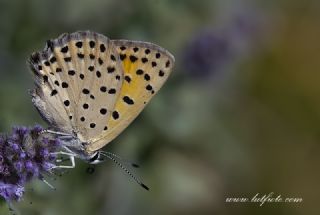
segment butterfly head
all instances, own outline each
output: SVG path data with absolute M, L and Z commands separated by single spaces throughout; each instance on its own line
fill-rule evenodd
M 87 161 L 90 164 L 97 164 L 101 163 L 105 161 L 105 156 L 102 156 L 104 155 L 100 152 L 102 151 L 97 151 L 95 152 L 91 155 Z

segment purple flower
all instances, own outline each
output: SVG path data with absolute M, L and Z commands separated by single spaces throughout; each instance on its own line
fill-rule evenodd
M 264 23 L 261 20 L 261 16 L 251 10 L 238 12 L 224 25 L 218 28 L 201 31 L 192 36 L 184 51 L 183 65 L 186 72 L 193 77 L 205 78 L 205 79 L 209 78 L 213 75 L 220 74 L 225 71 L 229 71 L 230 65 L 238 62 L 245 57 L 250 55 L 251 50 L 258 45 L 257 38 L 261 36 L 259 32 L 263 32 L 261 27 Z
M 40 150 L 40 155 L 44 158 L 48 158 L 49 154 L 50 154 L 48 149 L 47 148 L 43 148 L 41 149 Z
M 14 163 L 14 166 L 17 171 L 18 173 L 19 171 L 19 173 L 23 171 L 23 168 L 24 166 L 22 161 L 18 161 Z
M 40 125 L 36 125 L 32 128 L 32 132 L 37 133 L 37 134 L 43 131 L 43 129 Z
M 49 143 L 49 139 L 47 138 L 43 138 L 42 142 L 44 146 L 45 145 L 48 145 Z
M 18 144 L 14 143 L 11 145 L 13 151 L 18 151 L 20 148 Z
M 34 179 L 39 179 L 44 178 L 41 176 L 51 170 L 55 165 L 55 156 L 53 152 L 56 152 L 60 146 L 60 141 L 53 138 L 44 137 L 39 133 L 44 130 L 39 126 L 36 126 L 30 129 L 25 127 L 14 127 L 10 136 L 0 136 L 0 195 L 7 201 L 20 200 L 24 192 L 24 185 Z
M 19 155 L 20 159 L 24 159 L 26 157 L 26 153 L 25 152 L 21 152 Z
M 32 171 L 34 167 L 34 166 L 32 162 L 33 161 L 28 160 L 27 162 L 26 160 L 25 166 L 27 171 L 33 172 Z
M 8 184 L 0 182 L 0 195 L 7 201 L 9 201 L 14 200 L 19 201 L 23 195 L 24 191 L 24 187 L 19 185 L 12 184 Z
M 55 165 L 53 163 L 49 162 L 45 162 L 42 164 L 42 168 L 46 170 L 46 171 L 50 171 Z
M 196 77 L 206 77 L 217 70 L 220 66 L 222 64 L 227 60 L 229 56 L 230 46 L 230 41 L 223 35 L 211 31 L 207 31 L 196 35 L 194 39 L 190 42 L 186 50 L 184 58 L 185 68 L 189 73 Z

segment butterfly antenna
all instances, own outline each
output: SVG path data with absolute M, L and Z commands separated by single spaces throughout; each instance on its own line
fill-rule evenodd
M 116 158 L 124 163 L 129 164 L 127 165 L 137 168 L 141 167 L 139 165 L 128 160 L 124 159 L 121 157 L 113 153 L 106 151 L 101 151 L 99 152 L 106 156 L 111 156 L 115 158 Z
M 136 177 L 121 163 L 113 157 L 105 153 L 103 155 L 114 162 L 116 164 L 122 169 L 137 183 L 144 188 L 144 189 L 149 190 L 149 187 L 148 187 L 143 183 Z

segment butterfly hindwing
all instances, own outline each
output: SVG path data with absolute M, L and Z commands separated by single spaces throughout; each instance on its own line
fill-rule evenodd
M 170 74 L 174 63 L 174 57 L 169 52 L 158 46 L 150 43 L 121 40 L 111 40 L 115 45 L 123 67 L 124 73 L 124 79 L 120 93 L 111 116 L 107 123 L 108 129 L 95 139 L 93 141 L 88 147 L 88 151 L 94 151 L 101 148 L 112 140 L 122 132 L 139 114 L 150 100 L 158 91 L 164 83 Z
M 109 119 L 122 85 L 123 77 L 122 66 L 118 58 L 115 46 L 107 37 L 99 34 L 87 31 L 88 32 L 78 32 L 70 34 L 64 34 L 57 39 L 48 42 L 47 46 L 43 52 L 33 54 L 30 60 L 31 67 L 35 74 L 36 88 L 33 92 L 33 100 L 35 105 L 43 117 L 47 120 L 49 124 L 57 129 L 71 134 L 76 133 L 79 139 L 84 142 L 90 142 L 91 139 L 97 136 L 103 131 L 107 129 L 106 123 Z

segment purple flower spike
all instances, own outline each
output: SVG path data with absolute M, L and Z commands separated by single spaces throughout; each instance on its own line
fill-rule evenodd
M 42 142 L 43 144 L 43 145 L 47 146 L 49 143 L 49 139 L 47 138 L 43 138 Z
M 54 166 L 55 168 L 55 165 L 53 163 L 49 162 L 44 162 L 42 166 L 46 171 L 50 171 Z
M 11 145 L 12 149 L 12 150 L 17 151 L 20 149 L 19 145 L 14 143 L 14 144 Z
M 43 158 L 47 159 L 49 155 L 49 150 L 46 148 L 44 148 L 40 150 L 40 154 Z
M 34 167 L 33 163 L 29 160 L 30 161 L 26 161 L 25 165 L 26 169 L 30 172 L 32 172 Z
M 56 147 L 60 147 L 61 145 L 61 141 L 58 139 L 56 139 L 52 141 L 52 144 Z
M 23 195 L 24 191 L 24 187 L 17 185 L 11 184 L 7 184 L 0 182 L 0 194 L 5 200 L 9 201 L 14 200 L 19 201 Z
M 211 74 L 215 73 L 224 62 L 229 59 L 230 49 L 230 41 L 223 35 L 217 34 L 216 32 L 206 31 L 200 33 L 191 41 L 186 50 L 184 57 L 186 67 L 186 71 L 195 77 L 206 78 L 210 76 Z
M 23 195 L 25 184 L 34 179 L 41 179 L 43 174 L 45 174 L 52 170 L 55 165 L 55 156 L 54 152 L 58 151 L 61 142 L 50 136 L 47 136 L 40 133 L 43 129 L 39 126 L 36 126 L 30 129 L 25 127 L 15 127 L 10 135 L 6 136 L 0 136 L 0 195 L 7 201 L 20 201 Z
M 43 128 L 39 125 L 35 125 L 33 129 L 32 128 L 32 132 L 37 133 L 39 133 L 43 131 Z
M 28 132 L 29 131 L 28 128 L 24 127 L 18 127 L 17 131 L 17 135 L 18 134 L 22 137 L 24 137 Z
M 21 152 L 19 155 L 20 159 L 22 159 L 26 158 L 26 153 L 25 152 Z
M 24 166 L 23 163 L 24 162 L 18 161 L 14 163 L 14 166 L 17 171 L 18 172 L 22 172 Z

